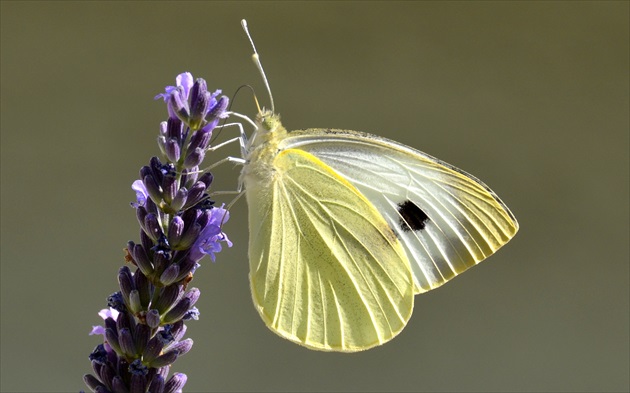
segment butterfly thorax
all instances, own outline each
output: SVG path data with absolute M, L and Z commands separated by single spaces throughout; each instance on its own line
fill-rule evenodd
M 268 183 L 273 173 L 273 160 L 278 152 L 280 142 L 287 137 L 287 131 L 281 123 L 279 116 L 270 111 L 264 110 L 257 115 L 255 122 L 258 128 L 251 138 L 248 144 L 247 149 L 246 163 L 241 174 L 241 181 L 245 184 L 246 188 L 251 186 L 255 183 Z

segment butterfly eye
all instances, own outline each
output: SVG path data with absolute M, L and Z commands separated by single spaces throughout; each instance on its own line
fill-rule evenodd
M 260 123 L 265 130 L 269 132 L 272 132 L 278 128 L 279 124 L 279 122 L 278 117 L 272 114 L 270 115 L 266 114 L 266 115 L 260 117 Z

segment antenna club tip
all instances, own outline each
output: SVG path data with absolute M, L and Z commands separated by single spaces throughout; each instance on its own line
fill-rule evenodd
M 261 75 L 267 89 L 269 96 L 271 104 L 271 111 L 274 112 L 274 104 L 273 99 L 267 78 L 262 67 L 259 56 L 256 49 L 252 38 L 247 28 L 247 23 L 245 19 L 241 19 L 241 23 L 246 34 L 250 41 L 250 43 L 254 52 L 252 56 L 253 61 L 257 67 Z M 257 103 L 258 108 L 260 113 L 260 108 Z

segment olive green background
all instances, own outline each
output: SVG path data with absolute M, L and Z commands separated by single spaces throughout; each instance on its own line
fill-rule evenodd
M 188 71 L 231 96 L 241 84 L 253 84 L 262 103 L 268 102 L 239 21 L 247 17 L 287 129 L 328 126 L 376 133 L 423 150 L 478 176 L 498 193 L 518 218 L 521 228 L 516 238 L 496 255 L 444 287 L 416 298 L 415 314 L 401 335 L 382 347 L 358 354 L 315 353 L 279 338 L 266 328 L 252 305 L 248 285 L 246 205 L 243 199 L 235 206 L 225 230 L 235 244 L 199 269 L 192 284 L 202 290 L 200 320 L 189 323 L 188 336 L 196 342 L 191 352 L 177 361 L 172 370 L 188 374 L 187 392 L 216 391 L 629 391 L 629 344 L 629 77 L 629 2 L 255 2 L 104 2 L 1 2 L 1 152 L 2 156 L 1 363 L 0 387 L 3 392 L 58 392 L 83 390 L 82 375 L 90 370 L 88 355 L 101 338 L 87 335 L 108 295 L 116 290 L 116 276 L 127 240 L 139 239 L 130 186 L 142 165 L 158 152 L 155 142 L 159 122 L 167 118 L 164 104 L 152 99 L 181 72 Z M 227 164 L 216 170 L 215 190 L 234 189 L 239 169 Z M 246 90 L 236 98 L 234 110 L 253 116 L 256 108 Z M 209 156 L 207 163 L 238 152 L 234 145 Z

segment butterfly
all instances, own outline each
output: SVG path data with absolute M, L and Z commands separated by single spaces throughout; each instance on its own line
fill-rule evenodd
M 287 132 L 273 108 L 273 99 L 269 91 L 272 110 L 260 110 L 255 120 L 256 130 L 249 140 L 243 140 L 244 157 L 240 181 L 244 189 L 249 211 L 249 252 L 250 280 L 253 302 L 265 324 L 281 337 L 315 350 L 349 352 L 365 350 L 387 342 L 400 333 L 411 317 L 415 295 L 436 288 L 493 254 L 516 234 L 519 225 L 512 213 L 493 191 L 472 175 L 427 154 L 394 141 L 367 133 L 345 130 L 316 128 Z M 244 20 L 243 26 L 254 49 L 254 59 L 269 90 L 268 83 Z

